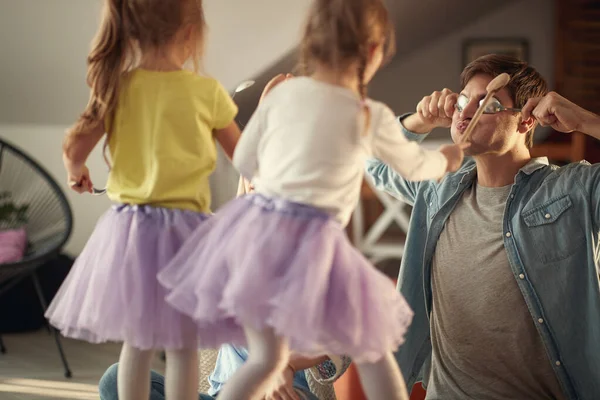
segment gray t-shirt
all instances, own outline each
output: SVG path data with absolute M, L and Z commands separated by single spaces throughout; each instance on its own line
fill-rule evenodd
M 511 269 L 503 243 L 503 214 L 511 186 L 488 188 L 474 184 L 464 195 L 447 221 L 439 239 L 433 261 L 432 274 L 433 306 L 431 319 L 432 355 L 431 375 L 428 383 L 427 400 L 500 399 L 564 399 L 563 394 L 542 342 Z

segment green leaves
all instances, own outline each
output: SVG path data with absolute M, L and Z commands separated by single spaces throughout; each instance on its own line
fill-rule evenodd
M 28 204 L 17 205 L 11 198 L 11 192 L 0 192 L 0 224 L 4 227 L 16 227 L 24 224 L 28 222 L 27 213 L 29 208 Z

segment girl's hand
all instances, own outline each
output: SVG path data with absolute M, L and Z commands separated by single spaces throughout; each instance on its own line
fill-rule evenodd
M 250 193 L 254 191 L 254 188 L 249 181 L 242 177 L 240 177 L 238 185 L 237 196 L 242 196 L 242 195 Z
M 75 174 L 71 172 L 68 173 L 68 183 L 71 188 L 78 193 L 86 193 L 84 192 L 93 193 L 93 184 L 91 180 L 88 168 L 85 166 L 83 166 L 80 172 Z
M 447 172 L 454 172 L 458 170 L 461 166 L 463 162 L 464 158 L 464 152 L 470 145 L 470 143 L 460 143 L 462 144 L 445 145 L 440 148 L 440 152 L 446 157 L 448 162 L 447 167 Z

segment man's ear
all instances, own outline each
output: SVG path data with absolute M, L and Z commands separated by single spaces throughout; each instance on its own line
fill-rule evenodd
M 522 134 L 524 134 L 530 131 L 535 125 L 536 121 L 534 117 L 532 116 L 524 120 L 521 116 L 520 119 L 518 127 L 518 132 Z

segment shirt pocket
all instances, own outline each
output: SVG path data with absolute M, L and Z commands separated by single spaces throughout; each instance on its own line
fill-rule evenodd
M 585 239 L 584 232 L 578 220 L 578 216 L 569 195 L 565 195 L 549 200 L 542 204 L 522 212 L 522 217 L 529 231 L 530 237 L 534 244 L 539 257 L 545 263 L 560 261 L 566 259 L 576 253 L 585 243 Z

